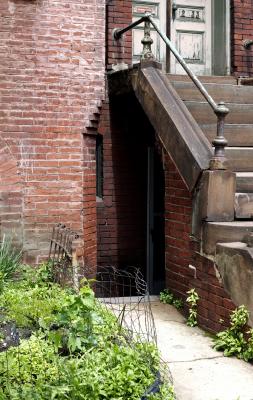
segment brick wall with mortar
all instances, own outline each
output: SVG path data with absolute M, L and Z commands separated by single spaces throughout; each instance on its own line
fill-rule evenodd
M 245 49 L 242 44 L 245 39 L 253 39 L 253 0 L 231 0 L 231 45 L 232 71 L 236 76 L 244 75 L 253 76 L 253 45 L 249 49 Z
M 148 131 L 143 126 L 141 130 L 137 122 L 142 118 L 143 112 L 134 97 L 128 98 L 123 97 L 104 105 L 103 112 L 100 120 L 99 133 L 103 134 L 104 152 L 104 161 L 103 165 L 104 173 L 104 184 L 103 199 L 99 199 L 97 203 L 98 223 L 98 265 L 114 265 L 122 268 L 130 265 L 139 266 L 143 271 L 145 267 L 146 214 L 146 151 Z
M 218 276 L 217 269 L 214 263 L 199 254 L 199 244 L 191 239 L 192 198 L 170 157 L 166 155 L 165 160 L 165 222 L 166 264 L 166 286 L 171 289 L 176 296 L 185 300 L 187 296 L 186 292 L 192 288 L 196 289 L 200 297 L 198 304 L 198 321 L 199 325 L 212 332 L 216 332 L 228 326 L 230 313 L 235 307 L 228 295 L 224 290 Z M 188 267 L 191 265 L 196 268 L 196 277 L 194 277 L 194 271 Z M 187 315 L 187 306 L 185 310 Z
M 132 31 L 127 32 L 121 40 L 117 42 L 113 40 L 113 30 L 116 28 L 122 28 L 128 25 L 132 22 L 132 0 L 107 0 L 107 40 L 106 63 L 109 69 L 114 65 L 118 63 L 132 64 Z
M 3 143 L 3 148 L 8 149 L 10 168 L 6 162 L 6 153 L 0 152 L 0 170 L 7 171 L 5 176 L 1 175 L 0 185 L 5 188 L 1 192 L 0 217 L 2 225 L 2 233 L 9 229 L 22 242 L 28 256 L 26 261 L 36 262 L 47 253 L 49 236 L 53 225 L 60 221 L 81 233 L 82 243 L 85 234 L 86 240 L 85 256 L 88 263 L 96 263 L 95 175 L 95 139 L 88 134 L 93 133 L 90 121 L 104 96 L 105 32 L 105 0 L 31 0 L 0 0 L 0 93 L 1 97 L 0 114 L 0 138 Z M 8 186 L 4 179 L 7 175 L 14 184 Z
M 98 257 L 98 264 L 122 266 L 137 262 L 142 266 L 145 262 L 144 238 L 145 234 L 144 219 L 139 222 L 139 227 L 135 227 L 135 221 L 141 218 L 137 214 L 138 206 L 135 197 L 134 188 L 136 184 L 136 177 L 129 166 L 133 160 L 129 161 L 128 155 L 137 144 L 133 144 L 134 137 L 127 137 L 124 125 L 125 111 L 121 122 L 119 117 L 122 113 L 122 108 L 118 108 L 117 104 L 110 103 L 108 98 L 103 104 L 98 132 L 103 136 L 103 199 L 97 199 Z M 121 63 L 132 64 L 132 35 L 129 31 L 120 42 L 115 42 L 112 35 L 115 28 L 127 26 L 132 20 L 132 0 L 106 0 L 106 62 L 107 70 L 111 70 L 115 65 Z M 140 161 L 140 155 L 135 151 L 138 160 Z M 141 207 L 141 215 L 144 207 Z

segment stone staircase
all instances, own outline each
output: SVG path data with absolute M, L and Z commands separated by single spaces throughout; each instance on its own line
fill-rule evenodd
M 111 75 L 109 82 L 109 93 L 116 97 L 133 91 L 147 116 L 163 146 L 174 162 L 187 188 L 193 197 L 192 235 L 200 244 L 200 254 L 214 261 L 218 268 L 217 275 L 236 305 L 245 304 L 251 312 L 250 323 L 253 327 L 253 162 L 253 86 L 239 85 L 234 77 L 199 77 L 208 92 L 216 102 L 224 101 L 230 112 L 226 118 L 225 134 L 228 144 L 226 150 L 227 170 L 210 170 L 210 160 L 213 156 L 212 141 L 216 136 L 217 119 L 210 106 L 187 76 L 165 74 L 157 63 L 152 61 L 144 62 L 139 66 L 126 71 L 120 71 Z
M 226 119 L 225 132 L 225 136 L 228 142 L 228 146 L 226 149 L 226 155 L 228 159 L 228 168 L 236 173 L 235 217 L 236 220 L 250 220 L 253 216 L 253 86 L 238 86 L 235 78 L 231 77 L 205 77 L 202 81 L 208 92 L 217 102 L 223 100 L 229 108 L 230 112 Z M 169 79 L 180 96 L 210 142 L 215 138 L 216 132 L 216 118 L 210 107 L 193 84 L 186 81 L 178 76 L 170 75 Z
M 234 204 L 234 221 L 226 222 L 206 222 L 203 227 L 202 238 L 202 245 L 203 253 L 209 257 L 213 257 L 219 268 L 223 283 L 236 304 L 246 304 L 250 310 L 253 310 L 253 241 L 251 237 L 253 230 L 253 86 L 237 85 L 236 79 L 232 77 L 202 77 L 201 81 L 216 102 L 224 101 L 230 112 L 226 119 L 225 134 L 228 144 L 226 149 L 227 167 L 236 174 L 236 190 Z M 211 143 L 216 134 L 216 118 L 208 104 L 195 87 L 186 77 L 168 75 L 169 80 L 208 139 Z

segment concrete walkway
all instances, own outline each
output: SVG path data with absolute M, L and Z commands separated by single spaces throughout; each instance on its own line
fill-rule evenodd
M 198 328 L 191 328 L 186 325 L 184 317 L 173 307 L 169 305 L 164 305 L 157 301 L 152 301 L 152 309 L 156 325 L 158 340 L 158 346 L 162 354 L 162 358 L 168 363 L 173 379 L 175 391 L 178 400 L 253 400 L 253 365 L 237 359 L 223 357 L 222 353 L 212 349 L 212 340 L 203 331 Z

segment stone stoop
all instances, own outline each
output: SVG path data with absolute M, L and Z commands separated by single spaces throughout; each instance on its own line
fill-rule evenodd
M 238 305 L 245 304 L 250 312 L 250 323 L 253 327 L 253 242 L 251 238 L 253 230 L 253 110 L 253 86 L 237 85 L 236 79 L 224 77 L 201 77 L 202 82 L 215 101 L 224 101 L 230 112 L 226 118 L 225 129 L 225 136 L 228 141 L 228 147 L 226 148 L 227 168 L 235 173 L 236 185 L 234 203 L 234 216 L 232 221 L 206 220 L 202 226 L 202 253 L 215 261 L 225 290 L 229 293 L 233 302 Z M 210 107 L 192 83 L 184 77 L 183 79 L 169 75 L 169 79 L 179 95 L 210 142 L 216 137 L 216 119 Z M 206 203 L 213 194 L 209 193 Z

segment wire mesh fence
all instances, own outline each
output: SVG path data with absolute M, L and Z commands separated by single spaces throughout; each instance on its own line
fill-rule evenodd
M 156 343 L 157 341 L 156 332 L 147 285 L 140 270 L 134 267 L 129 267 L 124 270 L 120 270 L 112 266 L 107 267 L 99 267 L 96 273 L 86 270 L 87 275 L 95 280 L 92 285 L 97 298 L 102 303 L 117 316 L 120 323 L 131 334 L 133 338 L 137 338 L 142 341 L 146 341 Z

